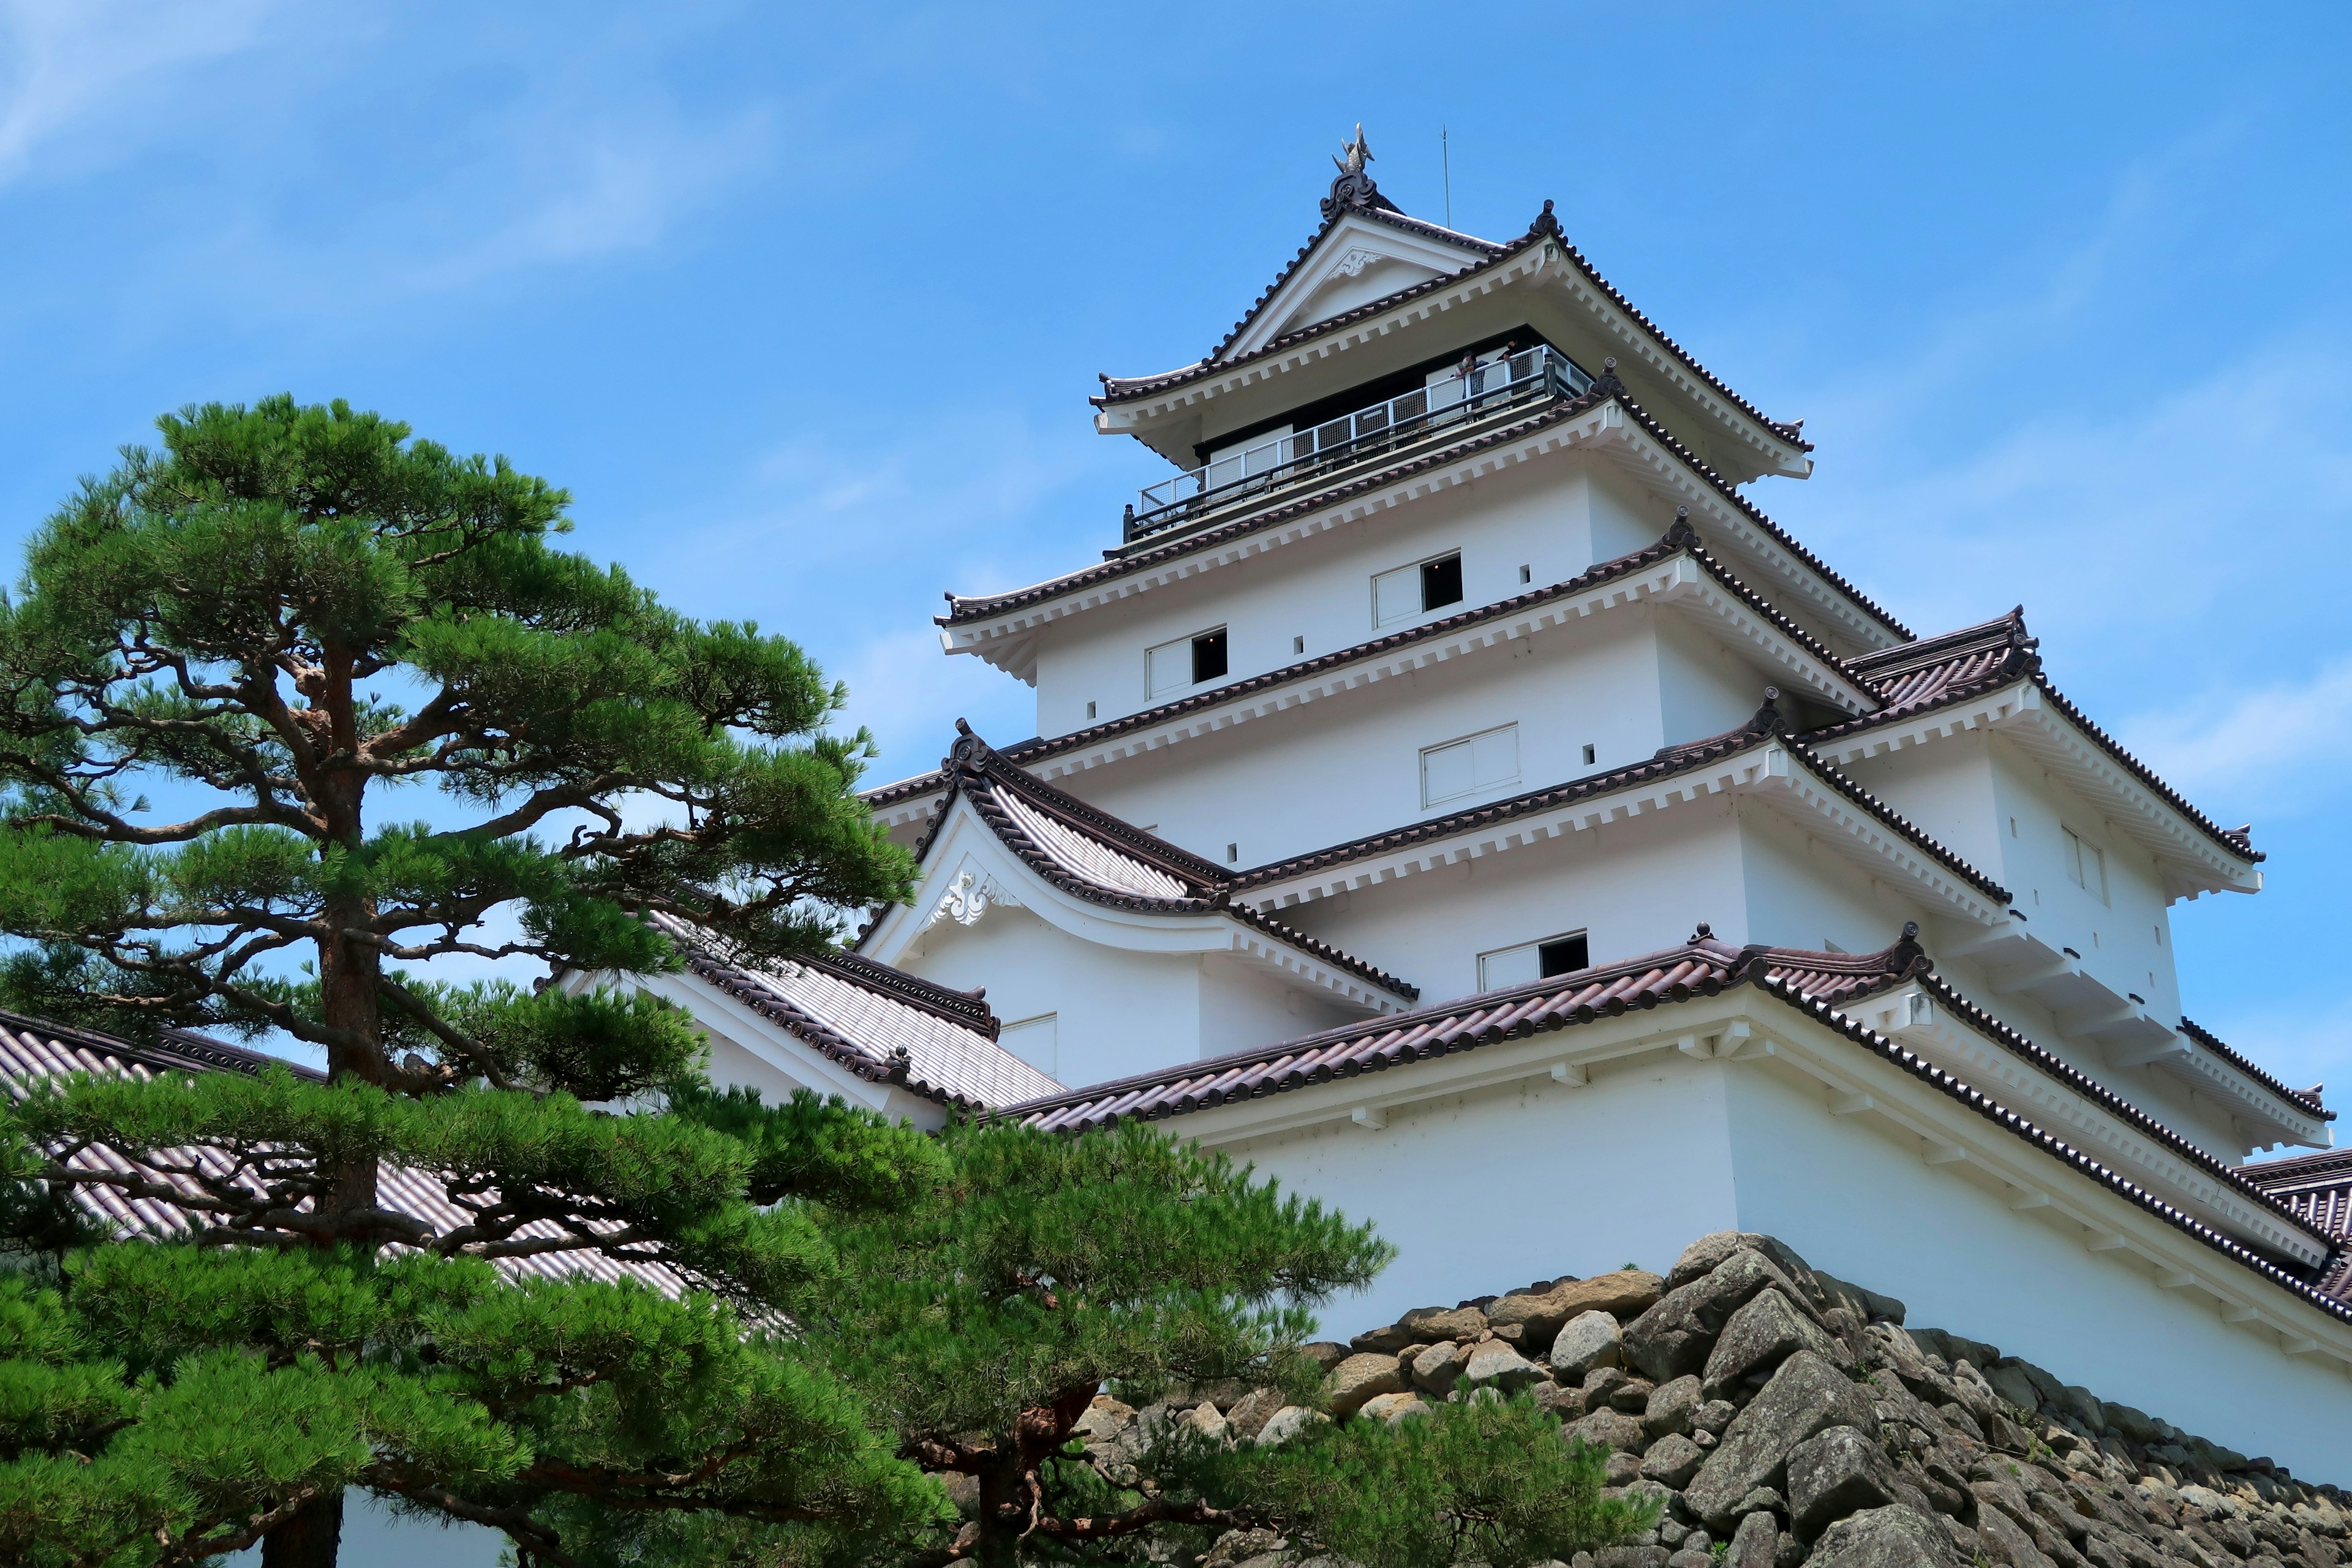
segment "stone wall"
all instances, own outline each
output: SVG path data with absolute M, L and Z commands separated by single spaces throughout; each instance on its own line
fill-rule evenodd
M 1820 1273 L 1770 1237 L 1723 1232 L 1694 1242 L 1665 1278 L 1639 1270 L 1543 1282 L 1507 1295 L 1409 1312 L 1400 1321 L 1313 1349 L 1325 1361 L 1330 1418 L 1402 1420 L 1485 1387 L 1529 1390 L 1580 1438 L 1608 1450 L 1611 1488 L 1657 1497 L 1664 1507 L 1654 1540 L 1580 1557 L 1570 1568 L 1886 1568 L 2277 1563 L 2326 1568 L 2352 1559 L 2352 1496 L 2210 1443 L 1951 1331 L 1906 1326 L 1904 1304 Z M 1222 1390 L 1160 1414 L 1100 1399 L 1081 1427 L 1090 1445 L 1129 1449 L 1156 1418 L 1186 1420 L 1230 1441 L 1276 1442 L 1322 1414 L 1283 1405 L 1268 1392 Z M 1222 1543 L 1204 1568 L 1279 1552 L 1279 1543 L 1256 1532 Z

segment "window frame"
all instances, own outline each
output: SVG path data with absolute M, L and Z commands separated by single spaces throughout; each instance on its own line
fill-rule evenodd
M 1370 610 L 1373 630 L 1379 631 L 1409 626 L 1439 610 L 1445 610 L 1468 602 L 1466 578 L 1462 581 L 1462 596 L 1433 607 L 1427 602 L 1427 568 L 1451 559 L 1459 563 L 1465 552 L 1458 545 L 1371 574 L 1369 584 Z M 1414 609 L 1383 620 L 1381 614 L 1381 582 L 1399 577 L 1410 582 Z
M 1216 626 L 1152 645 L 1144 649 L 1146 703 L 1152 706 L 1230 677 L 1230 624 L 1222 622 Z M 1222 635 L 1226 637 L 1227 668 L 1224 674 L 1205 679 L 1197 678 L 1198 646 L 1202 640 Z M 1177 658 L 1185 679 L 1164 685 L 1154 684 L 1158 657 L 1168 653 Z
M 1524 776 L 1517 720 L 1418 749 L 1417 763 L 1422 808 L 1431 810 L 1492 795 L 1495 791 L 1518 784 Z M 1475 766 L 1475 750 L 1472 749 L 1473 778 L 1467 788 L 1440 796 L 1431 793 L 1430 763 L 1433 756 L 1460 748 L 1474 748 L 1479 741 L 1509 733 L 1513 765 L 1508 774 L 1485 783 L 1476 781 Z

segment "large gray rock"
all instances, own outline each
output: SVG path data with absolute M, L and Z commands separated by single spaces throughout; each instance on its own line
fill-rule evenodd
M 1896 1469 L 1877 1443 L 1849 1426 L 1830 1427 L 1791 1449 L 1786 1461 L 1787 1490 L 1794 1528 L 1801 1538 L 1811 1539 L 1834 1520 L 1898 1501 Z
M 2000 1568 L 2055 1568 L 2054 1560 L 2038 1549 L 2031 1533 L 2000 1508 L 1985 1507 L 1979 1510 L 1977 1527 L 1982 1554 Z
M 1653 1439 L 1673 1433 L 1689 1435 L 1693 1429 L 1696 1414 L 1702 1402 L 1699 1378 L 1688 1375 L 1654 1387 L 1646 1397 L 1643 1417 L 1644 1429 Z
M 1858 1513 L 1832 1525 L 1815 1543 L 1807 1568 L 1962 1568 L 1957 1547 L 1938 1520 L 1896 1504 Z
M 1366 1401 L 1379 1394 L 1403 1391 L 1405 1383 L 1397 1355 L 1368 1352 L 1349 1356 L 1327 1375 L 1325 1387 L 1332 1415 L 1340 1420 L 1354 1414 Z
M 1382 1421 L 1391 1426 L 1412 1417 L 1428 1415 L 1430 1406 L 1415 1394 L 1408 1392 L 1377 1395 L 1366 1402 L 1357 1414 L 1364 1419 Z
M 1425 1347 L 1412 1361 L 1410 1370 L 1412 1383 L 1424 1391 L 1442 1395 L 1453 1388 L 1468 1356 L 1468 1349 L 1448 1342 Z
M 1583 1416 L 1567 1429 L 1567 1435 L 1570 1439 L 1605 1449 L 1635 1454 L 1642 1452 L 1644 1443 L 1644 1435 L 1640 1422 L 1624 1413 L 1603 1408 Z
M 1763 1290 L 1730 1316 L 1706 1363 L 1703 1386 L 1706 1398 L 1725 1397 L 1742 1384 L 1768 1373 L 1798 1350 L 1807 1350 L 1832 1363 L 1843 1363 L 1852 1358 L 1776 1288 Z
M 1260 1387 L 1244 1395 L 1227 1414 L 1228 1424 L 1234 1437 L 1242 1441 L 1254 1440 L 1270 1417 L 1286 1403 L 1281 1392 L 1270 1387 Z
M 1665 1277 L 1664 1289 L 1669 1292 L 1712 1272 L 1740 1252 L 1755 1252 L 1767 1258 L 1793 1280 L 1811 1282 L 1812 1271 L 1794 1251 L 1769 1235 L 1726 1231 L 1702 1237 L 1687 1247 Z
M 1701 1370 L 1730 1317 L 1766 1289 L 1776 1287 L 1793 1302 L 1801 1300 L 1797 1287 L 1778 1265 L 1760 1252 L 1739 1250 L 1711 1272 L 1669 1292 L 1624 1330 L 1626 1360 L 1658 1383 Z
M 1399 1327 L 1409 1331 L 1414 1340 L 1424 1343 L 1440 1340 L 1475 1339 L 1488 1328 L 1488 1321 L 1485 1312 L 1475 1307 L 1445 1309 L 1431 1307 L 1408 1311 L 1400 1321 Z
M 1776 1548 L 1780 1538 L 1776 1519 L 1771 1513 L 1759 1511 L 1745 1515 L 1731 1536 L 1723 1562 L 1724 1568 L 1774 1568 Z
M 1543 1372 L 1508 1344 L 1496 1339 L 1474 1345 L 1461 1370 L 1461 1380 L 1465 1385 L 1494 1386 L 1507 1392 L 1516 1392 L 1538 1380 Z
M 1264 1425 L 1255 1440 L 1258 1447 L 1279 1447 L 1310 1426 L 1320 1424 L 1328 1425 L 1330 1418 L 1318 1412 L 1297 1405 L 1287 1405 L 1275 1413 Z
M 1752 1401 L 1727 1428 L 1716 1449 L 1685 1490 L 1685 1505 L 1712 1530 L 1728 1526 L 1740 1511 L 1739 1502 L 1753 1488 L 1780 1486 L 1790 1453 L 1800 1444 L 1833 1426 L 1849 1426 L 1874 1440 L 1879 1422 L 1867 1389 L 1850 1381 L 1836 1366 L 1811 1352 L 1800 1351 L 1788 1358 Z
M 1658 1481 L 1675 1491 L 1683 1489 L 1704 1462 L 1707 1451 L 1689 1437 L 1677 1434 L 1670 1434 L 1652 1443 L 1643 1458 L 1640 1473 L 1643 1478 Z
M 1664 1287 L 1659 1276 L 1643 1270 L 1625 1269 L 1583 1280 L 1562 1281 L 1547 1291 L 1513 1294 L 1498 1300 L 1486 1310 L 1486 1318 L 1497 1330 L 1514 1324 L 1522 1325 L 1521 1345 L 1533 1350 L 1549 1345 L 1564 1324 L 1590 1311 L 1603 1311 L 1621 1318 L 1633 1317 L 1658 1301 Z
M 1622 1332 L 1617 1318 L 1604 1310 L 1595 1310 L 1582 1313 L 1559 1329 L 1550 1347 L 1550 1364 L 1562 1384 L 1580 1382 L 1593 1368 L 1622 1365 Z

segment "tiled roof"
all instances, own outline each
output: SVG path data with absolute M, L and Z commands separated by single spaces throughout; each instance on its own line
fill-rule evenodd
M 1907 938 L 1879 954 L 1853 956 L 1784 949 L 1735 948 L 1709 938 L 1705 929 L 1679 948 L 1194 1064 L 1091 1087 L 997 1112 L 999 1118 L 1049 1131 L 1076 1132 L 1131 1119 L 1156 1121 L 1587 1024 L 1597 1018 L 1673 1005 L 1747 984 L 1784 1003 L 2200 1243 L 2339 1321 L 2352 1324 L 2352 1306 L 2179 1209 L 1976 1089 L 1839 1010 L 1835 1002 L 1867 993 L 1874 966 L 1885 984 L 1920 970 L 1917 949 Z
M 1769 743 L 1780 743 L 1823 784 L 1854 803 L 1979 892 L 2006 904 L 2009 891 L 1782 731 L 1782 719 L 1769 696 L 1766 704 L 1743 726 L 1716 736 L 1662 749 L 1649 760 L 1252 868 L 1234 880 L 1238 892 L 1416 844 L 1449 837 L 1465 829 L 1497 824 L 1626 787 L 1673 776 Z
M 2326 1121 L 2336 1121 L 2336 1112 L 2325 1109 L 2322 1100 L 2323 1084 L 2305 1089 L 2293 1089 L 2200 1026 L 2184 1016 L 2179 1021 L 2180 1031 L 2214 1054 L 2221 1057 L 2277 1094 L 2298 1104 Z
M 1851 667 L 1706 551 L 1685 520 L 1680 518 L 1662 539 L 1640 550 L 1594 566 L 1572 578 L 1223 685 L 1051 738 L 1034 737 L 1002 749 L 999 755 L 1021 767 L 1289 682 L 1508 616 L 1558 599 L 1573 596 L 1658 564 L 1685 552 L 1725 590 L 1829 668 L 1843 673 Z M 863 793 L 868 806 L 879 807 L 937 791 L 946 784 L 945 770 L 933 770 Z
M 2245 1181 L 2269 1194 L 2317 1232 L 2339 1243 L 2352 1242 L 2352 1150 L 2330 1150 L 2240 1167 Z
M 926 1098 L 950 1105 L 992 1106 L 1055 1092 L 1061 1085 L 997 1044 L 998 1022 L 979 994 L 955 992 L 854 953 L 750 961 L 730 957 L 710 935 L 675 917 L 657 913 L 646 916 L 682 951 L 690 973 L 723 991 L 857 1076 L 872 1082 L 899 1084 Z
M 1226 915 L 1292 948 L 1409 1000 L 1419 996 L 1417 986 L 1246 906 L 1232 905 L 1233 873 L 1040 781 L 997 752 L 959 719 L 959 737 L 943 768 L 949 793 L 916 855 L 922 859 L 957 797 L 965 798 L 999 839 L 1043 879 L 1076 897 L 1101 905 L 1148 913 Z
M 1499 445 L 1580 415 L 1612 398 L 1644 433 L 1664 447 L 1745 518 L 1825 584 L 1888 630 L 1907 640 L 1914 634 L 1761 510 L 1626 395 L 1613 377 L 1605 377 L 1581 395 L 1533 415 L 1260 511 L 1247 511 L 1231 521 L 1134 554 L 1117 557 L 1045 582 L 995 595 L 965 597 L 949 593 L 950 613 L 933 619 L 941 626 L 966 624 L 1129 574 L 1263 530 L 1493 446 Z
M 2306 1218 L 2274 1199 L 2249 1178 L 2245 1168 L 2223 1162 L 1988 1012 L 1933 971 L 1933 963 L 1916 944 L 1916 926 L 1906 925 L 1903 939 L 1920 956 L 1909 965 L 1885 962 L 1885 955 L 1868 955 L 1853 961 L 1855 980 L 1836 996 L 1817 989 L 1806 994 L 1841 1005 L 1907 982 L 1916 982 L 1945 1008 L 1979 1034 L 2101 1108 L 2244 1195 L 2298 1223 L 2308 1225 Z M 1887 952 L 1898 954 L 1904 943 Z
M 141 1044 L 16 1015 L 0 1014 L 0 1084 L 13 1100 L 22 1100 L 41 1081 L 78 1072 L 142 1080 L 175 1074 L 225 1070 L 255 1075 L 274 1067 L 316 1081 L 322 1078 L 313 1069 L 176 1030 L 152 1044 Z M 204 1222 L 173 1204 L 131 1195 L 100 1184 L 83 1183 L 71 1189 L 77 1206 L 118 1236 L 165 1240 L 194 1233 Z M 509 1276 L 565 1279 L 581 1276 L 608 1283 L 628 1279 L 676 1296 L 687 1288 L 678 1276 L 652 1260 L 619 1258 L 593 1250 L 565 1250 L 493 1259 Z M 379 1171 L 378 1186 L 382 1205 L 444 1233 L 474 1223 L 475 1215 L 453 1203 L 438 1179 L 413 1169 L 386 1164 Z M 75 1152 L 67 1163 L 75 1170 L 162 1175 L 152 1166 L 139 1166 L 100 1144 Z M 214 1180 L 237 1180 L 227 1160 L 211 1150 L 171 1151 L 176 1161 L 194 1163 Z M 516 1240 L 558 1240 L 569 1234 L 551 1220 L 536 1220 L 515 1232 Z M 169 1184 L 195 1196 L 200 1190 L 190 1177 L 173 1177 Z
M 1129 379 L 1103 377 L 1104 394 L 1094 401 L 1099 404 L 1129 401 L 1229 371 L 1382 312 L 1418 295 L 1433 291 L 1494 267 L 1546 239 L 1557 241 L 1564 257 L 1600 291 L 1693 374 L 1758 423 L 1802 450 L 1813 449 L 1801 436 L 1801 424 L 1771 419 L 1709 371 L 1622 295 L 1563 234 L 1549 199 L 1527 234 L 1507 244 L 1479 240 L 1417 222 L 1400 213 L 1368 213 L 1363 215 L 1407 230 L 1484 248 L 1486 259 L 1448 276 L 1433 279 L 1275 339 L 1258 349 L 1228 360 L 1220 357 L 1328 232 L 1336 217 L 1318 230 L 1238 323 L 1203 361 L 1161 375 Z
M 1000 594 L 966 597 L 949 593 L 950 613 L 933 620 L 942 626 L 964 624 L 1134 573 L 1227 541 L 1267 529 L 1292 519 L 1571 418 L 1601 405 L 1612 394 L 1590 389 L 1582 395 L 1551 405 L 1529 416 L 1489 428 L 1456 443 L 1436 448 L 1265 510 L 1246 512 L 1231 521 L 1194 532 L 1135 554 L 1119 556 L 1042 583 Z
M 1811 731 L 1803 739 L 1815 745 L 1916 716 L 2027 679 L 2081 732 L 2125 771 L 2206 836 L 2234 857 L 2257 864 L 2267 857 L 2251 847 L 2251 825 L 2226 830 L 2186 799 L 2122 746 L 2052 684 L 2042 667 L 2038 640 L 2027 635 L 2021 605 L 2009 615 L 1980 625 L 1844 660 L 1844 668 L 1868 686 L 1887 705 L 1877 711 Z
M 1504 253 L 1503 246 L 1410 217 L 1376 192 L 1371 205 L 1336 206 L 1201 363 L 1216 363 L 1267 307 L 1326 237 L 1350 215 L 1391 226 L 1410 234 L 1471 249 L 1487 259 Z M 1129 384 L 1104 376 L 1106 387 Z M 1310 328 L 1278 340 L 1286 342 L 1304 335 Z

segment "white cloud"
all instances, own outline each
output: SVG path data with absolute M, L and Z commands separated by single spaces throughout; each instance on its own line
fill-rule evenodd
M 489 276 L 541 265 L 568 263 L 656 246 L 678 224 L 767 165 L 773 149 L 773 114 L 762 105 L 710 126 L 689 124 L 665 105 L 648 105 L 628 113 L 586 110 L 584 104 L 560 100 L 541 107 L 504 130 L 506 148 L 523 166 L 514 183 L 523 195 L 516 211 L 479 240 L 395 268 L 401 281 L 424 292 L 465 287 Z
M 36 154 L 71 131 L 122 131 L 134 123 L 154 128 L 155 78 L 173 69 L 240 52 L 254 44 L 258 22 L 275 0 L 0 0 L 0 184 L 37 172 Z
M 2226 799 L 2251 812 L 2296 812 L 2322 795 L 2341 795 L 2344 765 L 2352 762 L 2352 656 L 2339 657 L 2303 681 L 2268 684 L 2247 690 L 2218 690 L 2172 707 L 2139 715 L 2122 725 L 2138 754 L 2169 782 L 2193 795 Z

